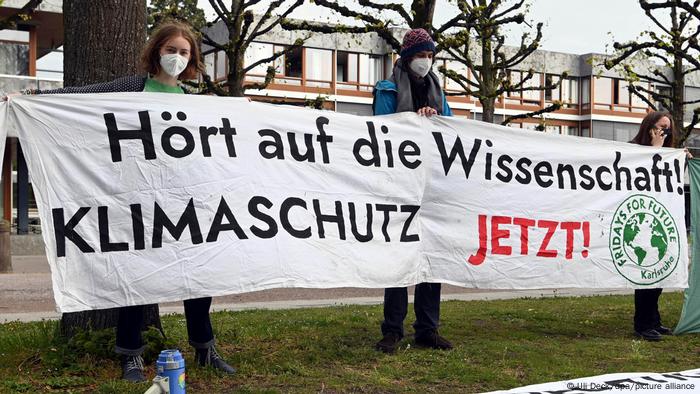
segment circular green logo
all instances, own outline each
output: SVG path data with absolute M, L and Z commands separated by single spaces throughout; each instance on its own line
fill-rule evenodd
M 669 211 L 657 200 L 652 197 L 643 195 L 633 195 L 625 200 L 616 210 L 611 226 L 609 247 L 617 271 L 630 282 L 641 285 L 650 285 L 658 282 L 669 276 L 676 268 L 680 252 L 680 245 L 676 223 Z

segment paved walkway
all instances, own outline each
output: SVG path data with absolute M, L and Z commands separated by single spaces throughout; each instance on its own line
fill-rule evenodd
M 0 274 L 0 323 L 11 321 L 32 321 L 44 319 L 57 319 L 60 315 L 56 312 L 48 263 L 45 256 L 13 256 L 13 273 Z M 212 310 L 282 309 L 354 304 L 359 305 L 379 304 L 383 302 L 383 289 L 339 288 L 327 289 L 285 288 L 253 292 L 214 298 Z M 536 297 L 573 296 L 619 294 L 632 294 L 632 289 L 558 289 L 536 290 L 493 290 L 469 289 L 443 284 L 442 300 L 488 300 Z M 183 313 L 182 302 L 161 304 L 160 313 Z

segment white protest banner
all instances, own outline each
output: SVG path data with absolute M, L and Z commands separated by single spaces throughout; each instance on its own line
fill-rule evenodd
M 536 384 L 505 391 L 497 391 L 486 394 L 549 394 L 553 393 L 562 394 L 582 394 L 594 392 L 611 393 L 632 393 L 665 394 L 697 393 L 700 387 L 700 369 L 696 369 L 679 372 L 657 373 L 623 373 L 609 374 L 564 381 Z
M 279 287 L 395 287 L 430 281 L 482 288 L 511 289 L 566 287 L 685 287 L 687 282 L 687 245 L 683 217 L 683 151 L 517 130 L 463 119 L 442 117 L 424 118 L 410 112 L 374 118 L 249 102 L 241 99 L 164 94 L 124 93 L 93 95 L 53 95 L 17 98 L 11 102 L 9 119 L 16 124 L 37 196 L 57 304 L 65 312 L 237 293 Z

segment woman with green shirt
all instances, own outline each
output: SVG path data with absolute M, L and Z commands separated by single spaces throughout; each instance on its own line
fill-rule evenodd
M 95 93 L 118 92 L 151 92 L 185 94 L 178 81 L 196 79 L 204 69 L 197 41 L 189 26 L 176 22 L 165 22 L 151 36 L 141 54 L 141 69 L 150 76 L 128 76 L 109 82 L 80 87 L 69 87 L 51 90 L 27 90 L 23 94 Z M 211 366 L 226 373 L 235 374 L 235 369 L 229 365 L 217 354 L 209 313 L 212 297 L 185 300 L 184 305 L 189 341 L 195 349 L 195 362 L 201 366 Z M 145 306 L 139 305 L 120 308 L 117 329 L 115 351 L 122 356 L 123 379 L 136 382 L 145 380 L 142 353 L 144 349 L 141 333 Z

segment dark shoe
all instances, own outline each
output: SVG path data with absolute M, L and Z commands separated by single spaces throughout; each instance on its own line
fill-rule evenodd
M 654 329 L 646 329 L 648 330 L 640 331 L 635 331 L 635 334 L 645 340 L 650 341 L 659 341 L 663 338 L 662 337 L 660 333 Z
M 232 374 L 236 373 L 236 369 L 226 363 L 216 351 L 215 347 L 212 346 L 207 348 L 201 349 L 196 349 L 195 356 L 195 362 L 200 366 L 205 367 L 210 366 L 215 369 L 224 372 L 228 374 Z
M 663 335 L 673 335 L 673 330 L 667 327 L 661 325 L 654 329 L 660 334 Z
M 415 337 L 415 342 L 417 346 L 430 348 L 442 350 L 448 350 L 453 348 L 453 345 L 448 340 L 441 336 L 439 334 L 437 331 L 432 331 L 423 335 Z
M 122 362 L 122 368 L 123 372 L 122 379 L 127 381 L 134 382 L 142 382 L 146 380 L 144 374 L 144 369 L 143 358 L 140 356 L 124 356 Z
M 385 334 L 381 340 L 375 345 L 376 350 L 389 354 L 395 352 L 401 339 L 401 335 L 393 332 L 388 332 L 390 333 Z

